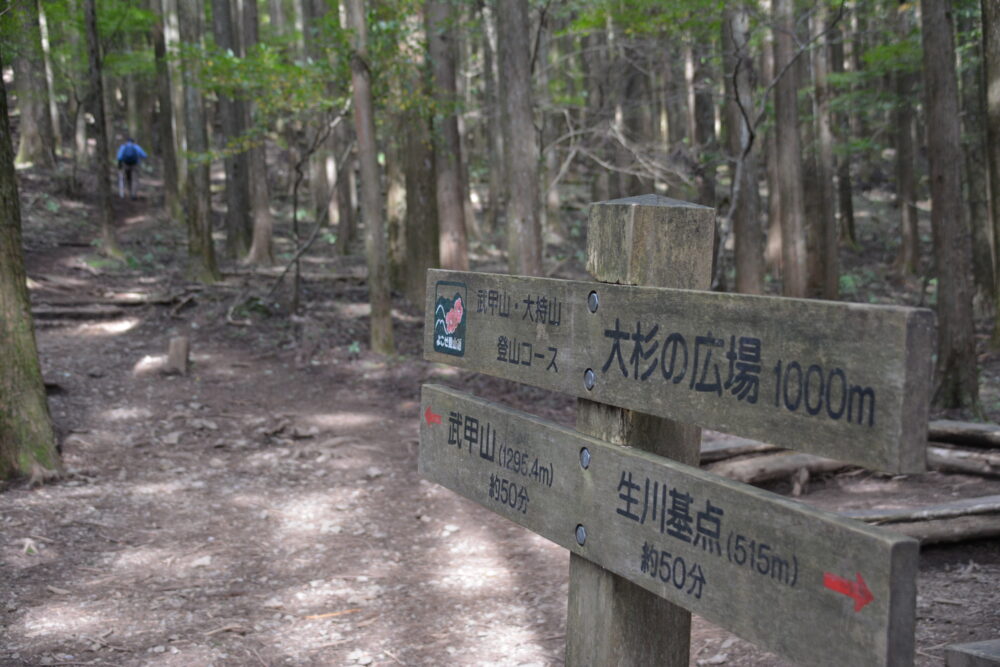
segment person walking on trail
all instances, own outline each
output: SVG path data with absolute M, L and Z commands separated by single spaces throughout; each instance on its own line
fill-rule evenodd
M 121 199 L 125 197 L 126 184 L 131 199 L 136 199 L 136 192 L 138 184 L 138 175 L 136 168 L 141 160 L 148 158 L 147 153 L 130 137 L 118 148 L 117 158 L 119 173 L 119 191 Z

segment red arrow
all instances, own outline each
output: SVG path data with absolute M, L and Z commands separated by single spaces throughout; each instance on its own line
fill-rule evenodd
M 442 424 L 442 415 L 436 414 L 432 411 L 430 406 L 428 406 L 425 412 L 425 419 L 428 424 Z
M 830 573 L 824 573 L 824 578 L 823 582 L 825 587 L 838 593 L 851 597 L 854 601 L 854 611 L 858 612 L 869 603 L 873 601 L 874 597 L 860 573 L 856 573 L 856 581 L 851 581 L 850 579 L 842 578 Z

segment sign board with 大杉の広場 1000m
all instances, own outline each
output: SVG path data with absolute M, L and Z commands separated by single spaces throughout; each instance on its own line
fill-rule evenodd
M 757 296 L 463 272 L 433 270 L 428 273 L 424 355 L 428 359 L 620 407 L 627 408 L 889 472 L 918 472 L 924 470 L 934 318 L 926 309 Z
M 829 665 L 899 665 L 912 655 L 918 545 L 915 540 L 808 507 L 800 503 L 642 451 L 615 446 L 531 416 L 442 386 L 425 385 L 422 392 L 420 466 L 422 475 L 551 540 L 610 571 L 761 646 L 803 663 Z

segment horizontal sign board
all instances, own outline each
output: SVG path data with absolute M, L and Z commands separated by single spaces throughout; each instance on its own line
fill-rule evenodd
M 925 309 L 629 286 L 491 274 L 431 270 L 428 275 L 424 350 L 427 359 L 524 383 L 886 471 L 917 472 L 924 470 L 934 316 Z
M 423 386 L 419 465 L 422 475 L 567 548 L 593 562 L 761 646 L 806 665 L 911 665 L 913 658 L 918 541 L 807 507 L 794 501 L 638 450 L 611 445 L 528 415 L 439 386 Z

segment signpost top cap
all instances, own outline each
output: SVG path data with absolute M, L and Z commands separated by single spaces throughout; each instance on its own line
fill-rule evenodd
M 710 209 L 712 208 L 655 194 L 642 195 L 599 202 L 594 202 L 591 206 L 617 206 L 626 205 L 649 206 L 674 207 L 700 209 Z

